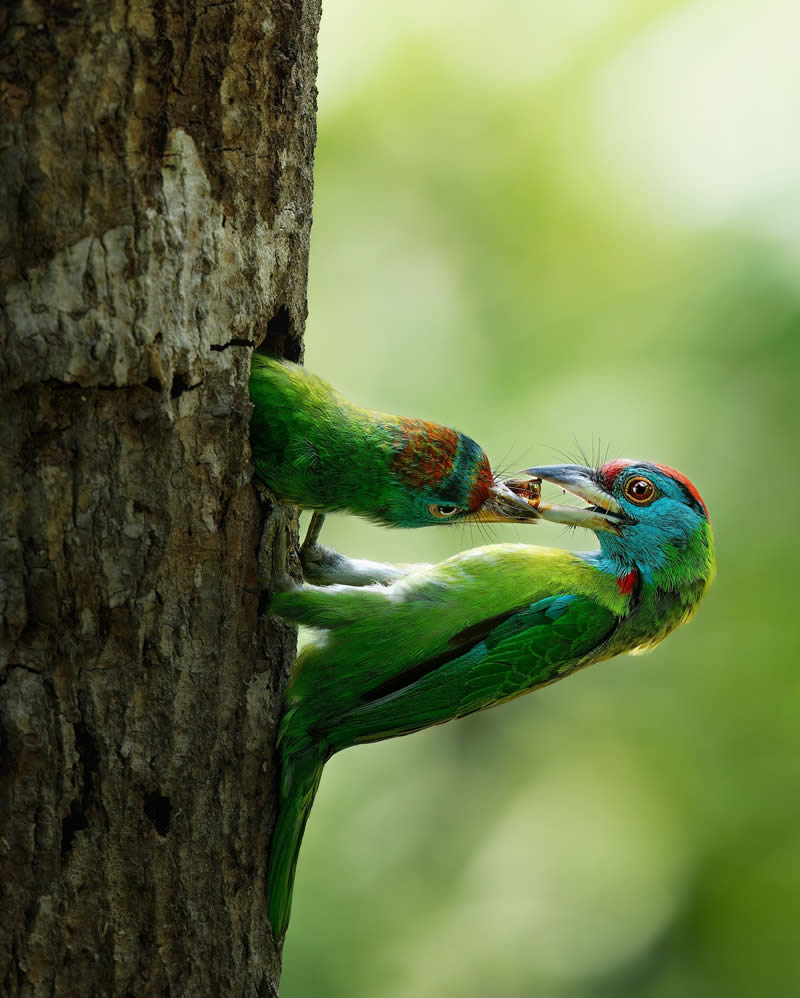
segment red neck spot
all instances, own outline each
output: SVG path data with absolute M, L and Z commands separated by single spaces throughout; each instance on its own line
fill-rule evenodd
M 619 590 L 622 595 L 630 595 L 638 580 L 638 572 L 634 569 L 625 575 L 617 579 L 617 585 Z

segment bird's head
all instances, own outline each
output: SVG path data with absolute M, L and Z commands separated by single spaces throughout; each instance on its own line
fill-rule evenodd
M 395 485 L 388 506 L 381 518 L 386 522 L 407 526 L 423 526 L 458 522 L 477 523 L 529 523 L 539 518 L 537 510 L 538 490 L 526 494 L 521 490 L 514 491 L 492 472 L 488 457 L 478 444 L 463 433 L 420 420 L 404 419 L 402 423 L 402 443 L 393 456 L 391 470 Z
M 667 588 L 675 588 L 689 579 L 710 579 L 714 568 L 713 546 L 708 509 L 696 488 L 687 478 L 670 467 L 638 460 L 618 459 L 595 468 L 572 465 L 545 466 L 528 469 L 523 473 L 556 485 L 589 504 L 582 508 L 540 504 L 538 512 L 543 519 L 573 526 L 587 527 L 596 533 L 604 554 L 622 569 L 637 568 L 646 580 Z

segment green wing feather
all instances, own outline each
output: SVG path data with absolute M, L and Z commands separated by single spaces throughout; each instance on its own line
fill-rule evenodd
M 282 937 L 288 924 L 295 871 L 302 838 L 325 762 L 333 752 L 361 742 L 370 742 L 405 734 L 493 706 L 558 679 L 585 664 L 605 657 L 603 650 L 619 619 L 610 609 L 590 597 L 567 594 L 543 598 L 528 606 L 475 623 L 451 637 L 450 650 L 405 667 L 376 687 L 361 690 L 361 703 L 337 718 L 324 711 L 312 692 L 289 708 L 282 724 L 280 743 L 282 769 L 280 810 L 270 850 L 267 890 L 269 915 L 276 937 Z
M 386 684 L 393 690 L 406 672 L 418 673 L 422 664 L 436 660 L 443 664 L 468 652 L 496 628 L 505 636 L 515 626 L 525 629 L 528 616 L 513 623 L 509 619 L 549 596 L 582 596 L 608 610 L 611 617 L 624 612 L 627 599 L 621 596 L 614 580 L 572 553 L 525 545 L 501 544 L 464 552 L 386 587 L 306 586 L 294 592 L 276 594 L 273 612 L 324 632 L 306 647 L 295 662 L 289 684 L 283 730 L 297 747 L 307 737 L 313 742 L 317 731 L 331 732 L 349 712 L 376 698 L 373 692 Z
M 272 611 L 322 632 L 303 651 L 293 666 L 279 741 L 281 757 L 281 804 L 269 856 L 268 905 L 274 932 L 281 937 L 288 922 L 295 868 L 303 832 L 325 762 L 332 753 L 360 742 L 374 741 L 408 733 L 489 707 L 556 680 L 587 663 L 609 656 L 609 639 L 628 604 L 612 578 L 569 552 L 506 543 L 464 552 L 436 566 L 425 567 L 386 587 L 310 586 L 275 596 Z
M 419 663 L 405 676 L 401 674 L 368 695 L 368 700 L 339 719 L 332 731 L 325 733 L 334 751 L 359 742 L 379 740 L 414 731 L 496 705 L 561 678 L 581 666 L 602 657 L 602 647 L 616 627 L 617 617 L 607 608 L 587 597 L 567 595 L 545 598 L 509 616 L 467 651 L 454 651 L 450 657 L 439 655 L 429 663 Z

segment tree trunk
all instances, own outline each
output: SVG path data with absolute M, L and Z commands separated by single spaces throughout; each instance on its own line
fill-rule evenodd
M 281 689 L 295 648 L 293 630 L 258 613 L 257 556 L 264 518 L 250 481 L 247 384 L 251 349 L 264 340 L 273 353 L 300 358 L 311 212 L 318 0 L 237 0 L 225 3 L 13 0 L 0 11 L 0 183 L 7 216 L 0 224 L 0 382 L 2 386 L 0 642 L 0 994 L 5 995 L 235 996 L 276 994 L 281 959 L 265 914 L 264 872 L 276 801 L 274 741 Z

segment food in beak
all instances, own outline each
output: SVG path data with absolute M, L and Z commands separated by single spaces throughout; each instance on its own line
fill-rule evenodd
M 542 480 L 536 478 L 526 479 L 516 478 L 505 480 L 505 484 L 517 497 L 522 499 L 533 509 L 538 509 L 541 499 L 541 488 Z

